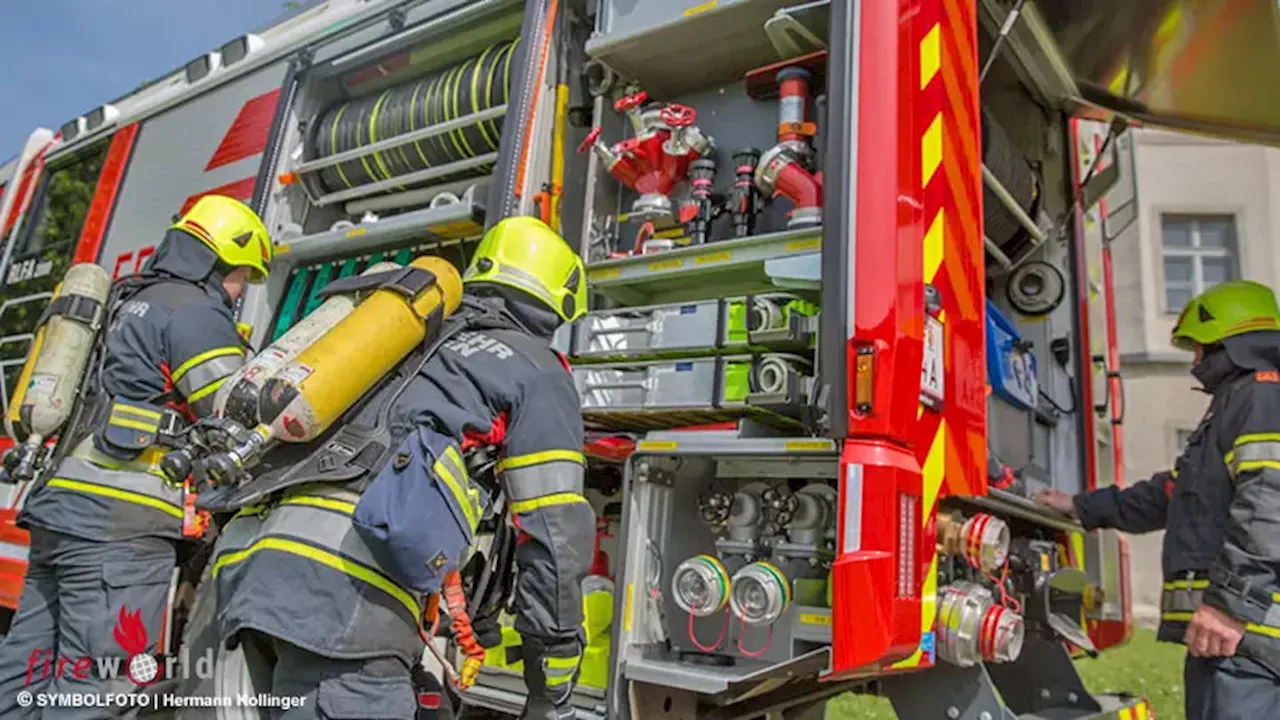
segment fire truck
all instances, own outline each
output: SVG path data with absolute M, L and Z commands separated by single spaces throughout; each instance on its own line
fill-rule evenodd
M 486 227 L 509 215 L 539 215 L 583 252 L 592 312 L 557 335 L 578 386 L 587 433 L 588 494 L 599 516 L 597 558 L 583 589 L 586 648 L 574 699 L 579 718 L 818 717 L 833 694 L 877 688 L 904 718 L 1144 718 L 1153 714 L 1141 697 L 1090 694 L 1070 661 L 1126 643 L 1132 630 L 1128 546 L 1118 532 L 1090 531 L 1029 501 L 1040 488 L 1080 491 L 1122 484 L 1124 393 L 1116 345 L 1110 247 L 1135 211 L 1129 128 L 1142 123 L 1273 145 L 1280 137 L 1280 114 L 1260 68 L 1276 66 L 1278 7 L 1262 0 L 1109 3 L 1044 0 L 735 0 L 528 0 L 331 0 L 306 6 L 281 24 L 234 40 L 155 83 L 32 139 L 6 171 L 3 330 L 6 407 L 40 312 L 70 262 L 97 262 L 116 276 L 140 269 L 174 214 L 210 191 L 244 198 L 263 216 L 278 245 L 271 281 L 248 292 L 237 312 L 255 347 L 268 345 L 321 304 L 325 285 L 379 263 L 433 253 L 464 267 Z M 475 685 L 422 703 L 515 715 L 524 701 L 515 633 L 503 612 L 502 645 L 489 649 Z M 11 521 L 27 488 L 16 486 L 0 534 L 0 604 L 15 606 L 26 539 Z M 467 578 L 473 605 L 505 606 L 482 567 L 510 564 L 500 545 L 481 542 Z M 445 635 L 437 640 L 447 665 L 457 649 Z M 485 520 L 490 532 L 505 522 L 500 505 Z

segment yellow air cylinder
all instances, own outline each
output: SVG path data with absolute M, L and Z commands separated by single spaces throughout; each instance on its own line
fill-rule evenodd
M 427 341 L 427 319 L 435 314 L 441 321 L 459 307 L 462 294 L 461 276 L 452 263 L 438 257 L 424 256 L 414 260 L 409 266 L 432 272 L 436 280 L 410 301 L 404 294 L 388 288 L 378 289 L 365 299 L 344 319 L 304 350 L 266 383 L 260 398 L 259 415 L 264 426 L 257 428 L 261 435 L 287 442 L 308 442 L 320 435 L 353 404 L 394 368 L 416 347 Z
M 246 427 L 252 427 L 260 422 L 258 413 L 261 391 L 270 378 L 330 329 L 353 312 L 359 301 L 358 293 L 342 293 L 330 297 L 242 367 L 222 384 L 215 395 L 215 416 L 226 416 Z M 369 275 L 400 269 L 401 265 L 391 262 L 382 262 L 371 266 L 360 274 Z
M 26 439 L 22 450 L 23 464 L 15 476 L 29 474 L 35 453 L 45 440 L 59 432 L 70 417 L 93 347 L 101 316 L 110 291 L 111 279 L 103 268 L 93 263 L 80 263 L 70 267 L 51 298 L 52 314 L 37 331 L 31 350 L 21 372 L 5 421 L 6 432 L 16 439 Z

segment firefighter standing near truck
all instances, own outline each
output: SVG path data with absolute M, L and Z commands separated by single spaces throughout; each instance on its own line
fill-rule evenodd
M 263 505 L 243 508 L 222 528 L 209 573 L 216 588 L 218 658 L 214 696 L 266 694 L 306 698 L 289 718 L 412 717 L 418 707 L 410 676 L 425 650 L 419 627 L 426 600 L 463 561 L 491 495 L 469 477 L 464 457 L 473 447 L 501 449 L 496 472 L 517 532 L 514 603 L 528 690 L 523 718 L 554 719 L 574 716 L 570 698 L 582 655 L 582 584 L 593 556 L 594 512 L 583 495 L 585 467 L 580 401 L 568 367 L 549 344 L 557 328 L 586 312 L 585 271 L 579 255 L 555 232 L 535 218 L 517 217 L 501 221 L 485 235 L 464 275 L 464 298 L 433 346 L 408 359 L 332 429 L 386 427 L 389 444 L 353 481 L 319 482 L 297 468 L 344 466 L 352 455 L 326 457 L 347 436 L 327 435 L 308 445 L 281 447 L 263 459 L 291 472 L 292 482 Z M 267 467 L 245 486 L 267 482 L 273 470 Z M 250 708 L 219 708 L 221 716 L 240 716 Z M 209 638 L 192 623 L 192 635 Z M 197 602 L 209 600 L 206 586 Z
M 272 255 L 271 241 L 261 220 L 249 207 L 229 197 L 210 195 L 200 199 L 170 229 L 142 273 L 118 281 L 99 341 L 105 344 L 99 372 L 92 374 L 80 421 L 66 432 L 67 454 L 37 481 L 17 521 L 30 532 L 30 560 L 18 609 L 0 650 L 0 719 L 40 715 L 40 708 L 19 706 L 19 692 L 123 694 L 150 680 L 151 666 L 134 668 L 128 661 L 132 655 L 168 650 L 157 646 L 167 622 L 169 587 L 182 541 L 196 534 L 184 517 L 185 488 L 165 481 L 157 466 L 165 436 L 211 411 L 214 390 L 245 361 L 245 351 L 231 309 L 247 282 L 264 282 Z M 58 708 L 56 717 L 104 717 L 113 711 L 98 707 Z M 120 658 L 118 677 L 98 678 L 99 659 Z
M 1158 640 L 1185 643 L 1188 649 L 1185 672 L 1187 720 L 1239 720 L 1280 716 L 1280 310 L 1271 289 L 1249 281 L 1231 281 L 1215 286 L 1186 304 L 1173 331 L 1173 345 L 1196 353 L 1192 373 L 1212 397 L 1209 408 L 1172 469 L 1124 489 L 1110 487 L 1073 497 L 1059 491 L 1043 492 L 1036 500 L 1079 518 L 1086 529 L 1105 527 L 1136 533 L 1165 529 L 1162 564 L 1164 579 Z

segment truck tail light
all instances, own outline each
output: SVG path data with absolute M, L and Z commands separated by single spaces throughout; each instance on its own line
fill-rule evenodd
M 906 493 L 899 493 L 900 505 L 897 578 L 899 598 L 914 598 L 916 594 L 916 567 L 917 563 L 916 530 L 919 524 L 917 517 L 917 498 Z
M 874 371 L 874 350 L 870 347 L 861 347 L 856 351 L 854 381 L 854 405 L 857 412 L 863 414 L 869 414 L 872 408 Z

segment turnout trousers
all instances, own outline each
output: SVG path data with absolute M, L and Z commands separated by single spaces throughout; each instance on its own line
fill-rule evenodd
M 1202 658 L 1187 656 L 1184 667 L 1185 697 L 1186 720 L 1254 720 L 1264 718 L 1280 718 L 1280 678 L 1263 666 L 1242 655 L 1225 658 Z
M 163 666 L 145 662 L 129 662 L 137 654 L 157 655 L 168 651 L 168 609 L 176 552 L 173 540 L 151 537 L 99 543 L 33 526 L 29 563 L 19 607 L 9 632 L 0 645 L 0 718 L 7 720 L 18 718 L 97 718 L 125 716 L 133 712 L 126 706 L 44 707 L 29 699 L 40 694 L 73 693 L 94 696 L 136 693 L 163 674 Z M 131 668 L 139 681 L 130 679 Z

